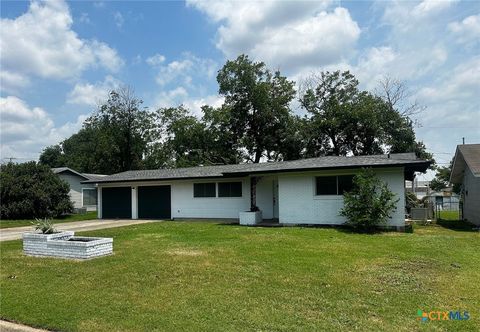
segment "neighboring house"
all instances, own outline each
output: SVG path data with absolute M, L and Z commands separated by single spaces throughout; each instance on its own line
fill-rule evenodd
M 480 225 L 480 144 L 465 144 L 457 146 L 451 173 L 450 182 L 456 184 L 461 184 L 461 194 L 463 205 L 463 218 L 477 225 Z
M 57 174 L 60 178 L 68 183 L 70 187 L 70 197 L 75 209 L 86 208 L 87 211 L 95 211 L 97 208 L 97 190 L 95 184 L 89 183 L 81 183 L 81 181 L 102 179 L 106 175 L 80 173 L 67 167 L 62 167 L 58 168 L 52 168 L 53 172 Z
M 406 185 L 405 185 L 407 193 L 408 192 L 412 192 L 416 195 L 417 199 L 421 200 L 424 197 L 429 195 L 431 191 L 430 188 L 430 181 L 426 181 L 414 179 L 413 181 L 406 181 Z
M 84 181 L 84 183 L 94 183 L 98 185 L 98 218 L 134 218 L 170 219 L 203 218 L 238 219 L 240 212 L 249 210 L 252 202 L 262 211 L 263 218 L 277 220 L 282 224 L 342 224 L 346 220 L 338 214 L 343 206 L 343 191 L 350 188 L 353 175 L 364 167 L 371 167 L 381 179 L 387 182 L 391 190 L 396 193 L 398 200 L 397 209 L 390 221 L 391 226 L 404 226 L 404 183 L 406 178 L 412 180 L 416 171 L 425 172 L 431 162 L 416 159 L 413 153 L 385 155 L 349 157 L 330 156 L 292 161 L 252 164 L 247 164 L 168 169 L 129 171 L 107 176 L 101 179 Z
M 460 196 L 452 191 L 452 187 L 450 187 L 438 192 L 433 192 L 427 195 L 429 201 L 434 208 L 442 210 L 449 210 L 458 211 L 459 209 Z

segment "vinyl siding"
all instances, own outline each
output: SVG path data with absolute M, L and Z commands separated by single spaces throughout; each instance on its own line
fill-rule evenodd
M 477 225 L 480 225 L 480 177 L 475 177 L 471 172 L 470 168 L 466 167 L 465 170 L 463 185 L 464 187 L 464 201 L 463 210 L 464 218 L 468 220 L 468 221 Z M 468 190 L 468 195 L 466 194 Z
M 74 208 L 83 208 L 82 195 L 82 188 L 95 188 L 95 184 L 81 184 L 80 182 L 85 180 L 85 179 L 76 175 L 61 173 L 57 175 L 63 180 L 69 184 L 70 188 L 69 194 L 72 202 L 74 204 Z M 92 211 L 96 211 L 96 206 L 88 206 L 86 210 Z
M 343 196 L 335 195 L 315 196 L 315 180 L 316 176 L 325 175 L 336 175 L 351 174 L 359 170 L 346 171 L 339 172 L 330 171 L 320 172 L 313 172 L 308 174 L 288 175 L 279 175 L 279 222 L 289 224 L 344 224 L 345 218 L 339 215 L 343 205 Z M 376 174 L 383 180 L 386 181 L 390 189 L 397 194 L 398 201 L 396 210 L 388 224 L 392 226 L 401 226 L 405 225 L 404 212 L 404 174 L 402 168 L 385 170 L 376 170 Z

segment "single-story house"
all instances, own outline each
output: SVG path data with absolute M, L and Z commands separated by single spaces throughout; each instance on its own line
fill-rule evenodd
M 458 145 L 456 151 L 454 159 L 450 178 L 450 182 L 456 184 L 461 184 L 461 196 L 463 204 L 463 218 L 476 225 L 480 225 L 480 144 L 465 144 L 461 145 Z
M 459 209 L 460 196 L 452 191 L 452 187 L 448 187 L 441 191 L 431 193 L 427 196 L 429 201 L 434 208 L 442 210 L 449 210 L 458 211 Z
M 238 219 L 241 212 L 250 210 L 250 206 L 258 206 L 263 218 L 277 220 L 281 224 L 342 224 L 346 220 L 338 214 L 343 205 L 343 192 L 352 186 L 352 178 L 361 168 L 370 167 L 398 196 L 397 209 L 390 221 L 390 226 L 405 226 L 404 211 L 405 179 L 413 180 L 414 172 L 425 172 L 429 165 L 429 161 L 417 159 L 413 153 L 346 157 L 330 156 L 291 161 L 168 169 L 144 170 L 133 170 L 107 176 L 100 179 L 83 181 L 86 183 L 97 184 L 98 192 L 98 218 L 121 218 L 180 219 L 201 218 Z
M 93 174 L 81 173 L 67 167 L 52 168 L 51 170 L 63 180 L 69 184 L 70 188 L 69 194 L 75 209 L 85 209 L 88 211 L 93 211 L 97 210 L 97 188 L 95 184 L 91 183 L 80 183 L 83 181 L 101 179 L 107 175 Z

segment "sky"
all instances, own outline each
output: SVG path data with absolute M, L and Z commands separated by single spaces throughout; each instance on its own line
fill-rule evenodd
M 126 85 L 130 86 L 150 110 L 183 104 L 198 115 L 203 104 L 218 106 L 222 103 L 216 80 L 216 73 L 226 61 L 244 53 L 298 82 L 313 73 L 328 70 L 350 70 L 359 80 L 361 89 L 373 91 L 384 76 L 403 81 L 410 91 L 410 100 L 426 107 L 417 117 L 416 136 L 423 141 L 441 166 L 449 162 L 464 136 L 466 143 L 480 143 L 480 2 L 470 1 L 314 1 L 188 1 L 52 1 L 44 2 L 0 1 L 0 154 L 3 161 L 13 158 L 17 161 L 36 160 L 45 146 L 58 143 L 79 130 L 83 122 L 105 99 L 110 90 Z

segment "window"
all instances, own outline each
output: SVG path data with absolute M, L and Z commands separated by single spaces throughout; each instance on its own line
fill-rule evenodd
M 218 183 L 219 191 L 219 197 L 242 197 L 242 182 L 220 182 Z
M 337 193 L 337 177 L 335 176 L 324 176 L 320 177 L 316 177 L 316 195 L 336 195 Z
M 194 197 L 216 197 L 216 184 L 214 183 L 194 183 Z
M 346 175 L 342 176 L 338 176 L 338 195 L 342 195 L 345 193 L 343 192 L 348 192 L 352 190 L 353 186 L 353 175 Z
M 82 189 L 83 202 L 83 206 L 92 206 L 97 205 L 97 189 L 95 188 L 86 188 Z
M 351 190 L 353 185 L 353 175 L 343 175 L 341 176 L 324 176 L 316 178 L 316 195 L 343 195 L 343 193 Z

